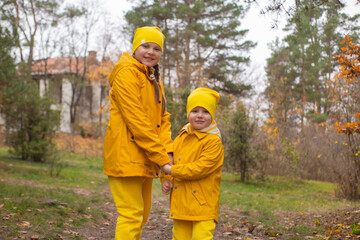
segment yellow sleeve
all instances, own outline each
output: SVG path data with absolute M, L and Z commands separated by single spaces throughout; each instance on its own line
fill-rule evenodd
M 132 68 L 124 68 L 117 73 L 115 77 L 116 78 L 113 84 L 112 89 L 116 99 L 116 102 L 127 126 L 131 132 L 137 145 L 144 150 L 149 160 L 161 166 L 167 163 L 170 161 L 165 148 L 161 141 L 161 140 L 156 131 L 152 128 L 150 119 L 148 119 L 141 101 L 141 83 L 136 74 Z
M 161 185 L 162 183 L 163 185 L 164 181 L 168 180 L 172 182 L 173 182 L 173 177 L 171 175 L 167 175 L 162 172 L 160 176 Z

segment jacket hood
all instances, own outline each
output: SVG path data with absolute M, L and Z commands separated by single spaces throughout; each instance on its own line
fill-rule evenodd
M 126 52 L 124 52 L 119 59 L 119 60 L 114 67 L 109 77 L 109 83 L 112 88 L 112 86 L 114 81 L 117 73 L 121 70 L 127 67 L 133 67 L 137 68 L 141 71 L 145 73 L 146 73 L 147 77 L 149 75 L 147 70 L 147 66 L 137 61 L 133 56 Z

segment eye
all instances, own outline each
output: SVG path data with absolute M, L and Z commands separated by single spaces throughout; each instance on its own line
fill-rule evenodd
M 157 51 L 161 52 L 161 48 L 157 48 L 159 47 L 155 48 L 155 51 Z
M 149 48 L 149 44 L 145 44 L 147 43 L 143 44 L 142 43 L 142 47 L 147 48 L 145 49 Z

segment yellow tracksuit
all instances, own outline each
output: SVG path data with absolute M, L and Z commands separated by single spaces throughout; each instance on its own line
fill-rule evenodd
M 157 166 L 162 166 L 170 161 L 167 152 L 173 152 L 173 143 L 171 139 L 170 120 L 170 115 L 167 111 L 162 115 L 162 97 L 155 101 L 154 84 L 149 75 L 147 66 L 140 63 L 129 54 L 125 52 L 120 58 L 111 73 L 109 80 L 111 88 L 110 97 L 111 101 L 110 118 L 104 142 L 104 174 L 109 175 L 109 183 L 116 207 L 119 214 L 116 231 L 116 240 L 140 239 L 141 231 L 147 220 L 151 207 L 152 179 L 159 175 L 159 170 Z M 164 89 L 161 80 L 159 86 L 160 92 L 164 95 Z

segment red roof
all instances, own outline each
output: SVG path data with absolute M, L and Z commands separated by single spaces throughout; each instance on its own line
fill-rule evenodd
M 87 65 L 87 69 L 99 65 L 99 61 L 96 58 L 96 51 L 90 51 L 87 57 L 72 58 L 66 57 L 55 58 L 51 58 L 39 60 L 34 63 L 32 67 L 32 71 L 33 75 L 44 75 L 45 71 L 49 74 L 55 74 L 70 73 L 82 75 L 84 68 L 84 61 L 86 60 Z

